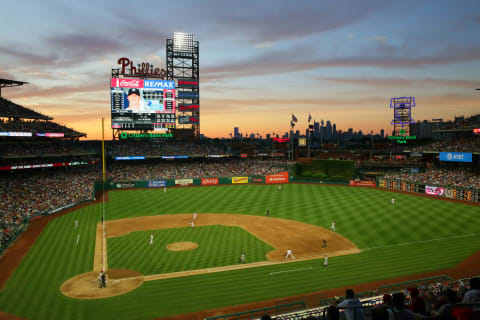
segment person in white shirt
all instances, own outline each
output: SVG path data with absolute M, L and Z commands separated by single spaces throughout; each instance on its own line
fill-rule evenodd
M 287 249 L 287 252 L 285 258 L 286 260 L 289 256 L 293 259 L 295 259 L 295 258 L 292 253 L 292 250 L 291 249 Z

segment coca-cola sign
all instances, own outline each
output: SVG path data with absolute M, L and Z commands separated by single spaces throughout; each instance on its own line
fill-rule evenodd
M 147 62 L 142 62 L 135 65 L 131 60 L 125 57 L 119 58 L 117 63 L 121 66 L 120 73 L 121 75 L 129 77 L 144 77 L 165 79 L 166 75 L 166 70 L 162 68 L 158 68 L 154 67 L 154 65 Z
M 111 87 L 130 88 L 142 88 L 144 87 L 144 83 L 142 79 L 128 79 L 112 78 L 111 81 Z

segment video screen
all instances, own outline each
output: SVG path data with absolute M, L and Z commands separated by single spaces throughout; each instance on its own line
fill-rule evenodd
M 175 125 L 176 98 L 175 85 L 175 81 L 163 80 L 123 79 L 115 78 L 111 80 L 111 98 L 112 128 L 127 129 L 135 130 L 142 129 L 173 128 Z
M 444 196 L 445 194 L 445 188 L 441 187 L 429 186 L 425 186 L 425 193 L 431 195 L 440 196 Z

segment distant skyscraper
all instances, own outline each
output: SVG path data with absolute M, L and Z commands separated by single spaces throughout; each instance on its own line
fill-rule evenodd
M 238 127 L 234 127 L 234 138 L 241 138 L 241 134 L 239 133 L 239 129 Z
M 320 134 L 320 123 L 315 121 L 314 120 L 314 124 L 313 135 L 316 136 Z
M 384 136 L 384 129 L 381 129 L 380 134 L 383 139 Z

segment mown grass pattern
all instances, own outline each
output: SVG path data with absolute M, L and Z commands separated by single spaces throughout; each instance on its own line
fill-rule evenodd
M 106 204 L 107 220 L 149 215 L 180 213 L 230 213 L 264 215 L 269 208 L 273 217 L 296 220 L 328 228 L 332 221 L 336 222 L 338 232 L 366 250 L 360 254 L 329 258 L 329 268 L 322 268 L 323 259 L 298 262 L 165 280 L 146 282 L 136 290 L 121 296 L 98 300 L 78 300 L 67 298 L 60 293 L 59 288 L 64 281 L 78 274 L 92 270 L 96 225 L 102 213 L 102 205 L 93 205 L 52 220 L 0 293 L 0 310 L 30 319 L 146 319 L 282 297 L 451 267 L 479 249 L 480 237 L 480 209 L 476 207 L 372 189 L 295 184 L 283 186 L 281 192 L 275 185 L 255 185 L 168 189 L 167 194 L 160 189 L 113 192 L 109 194 L 110 201 Z M 152 258 L 143 253 L 139 260 L 145 260 L 145 272 L 156 272 Z M 109 241 L 109 263 L 115 263 L 115 244 Z M 274 272 L 303 268 L 311 269 L 270 275 Z M 140 242 L 148 242 L 149 232 L 139 236 Z M 79 219 L 81 225 L 76 231 L 73 226 L 75 219 Z M 128 261 L 119 251 L 118 258 L 121 263 Z M 394 207 L 389 203 L 392 197 L 396 199 Z M 185 263 L 178 263 L 179 268 L 186 267 Z M 76 246 L 77 235 L 81 240 Z
M 155 230 L 156 231 L 132 232 L 127 235 L 108 239 L 107 243 L 109 268 L 126 269 L 136 270 L 145 275 L 201 269 L 238 264 L 242 252 L 247 252 L 247 262 L 267 261 L 266 254 L 275 249 L 239 227 L 214 225 L 215 226 L 203 226 Z M 185 251 L 171 251 L 166 248 L 167 244 L 187 241 L 199 244 L 197 249 Z M 150 233 L 154 235 L 154 243 L 150 245 Z

